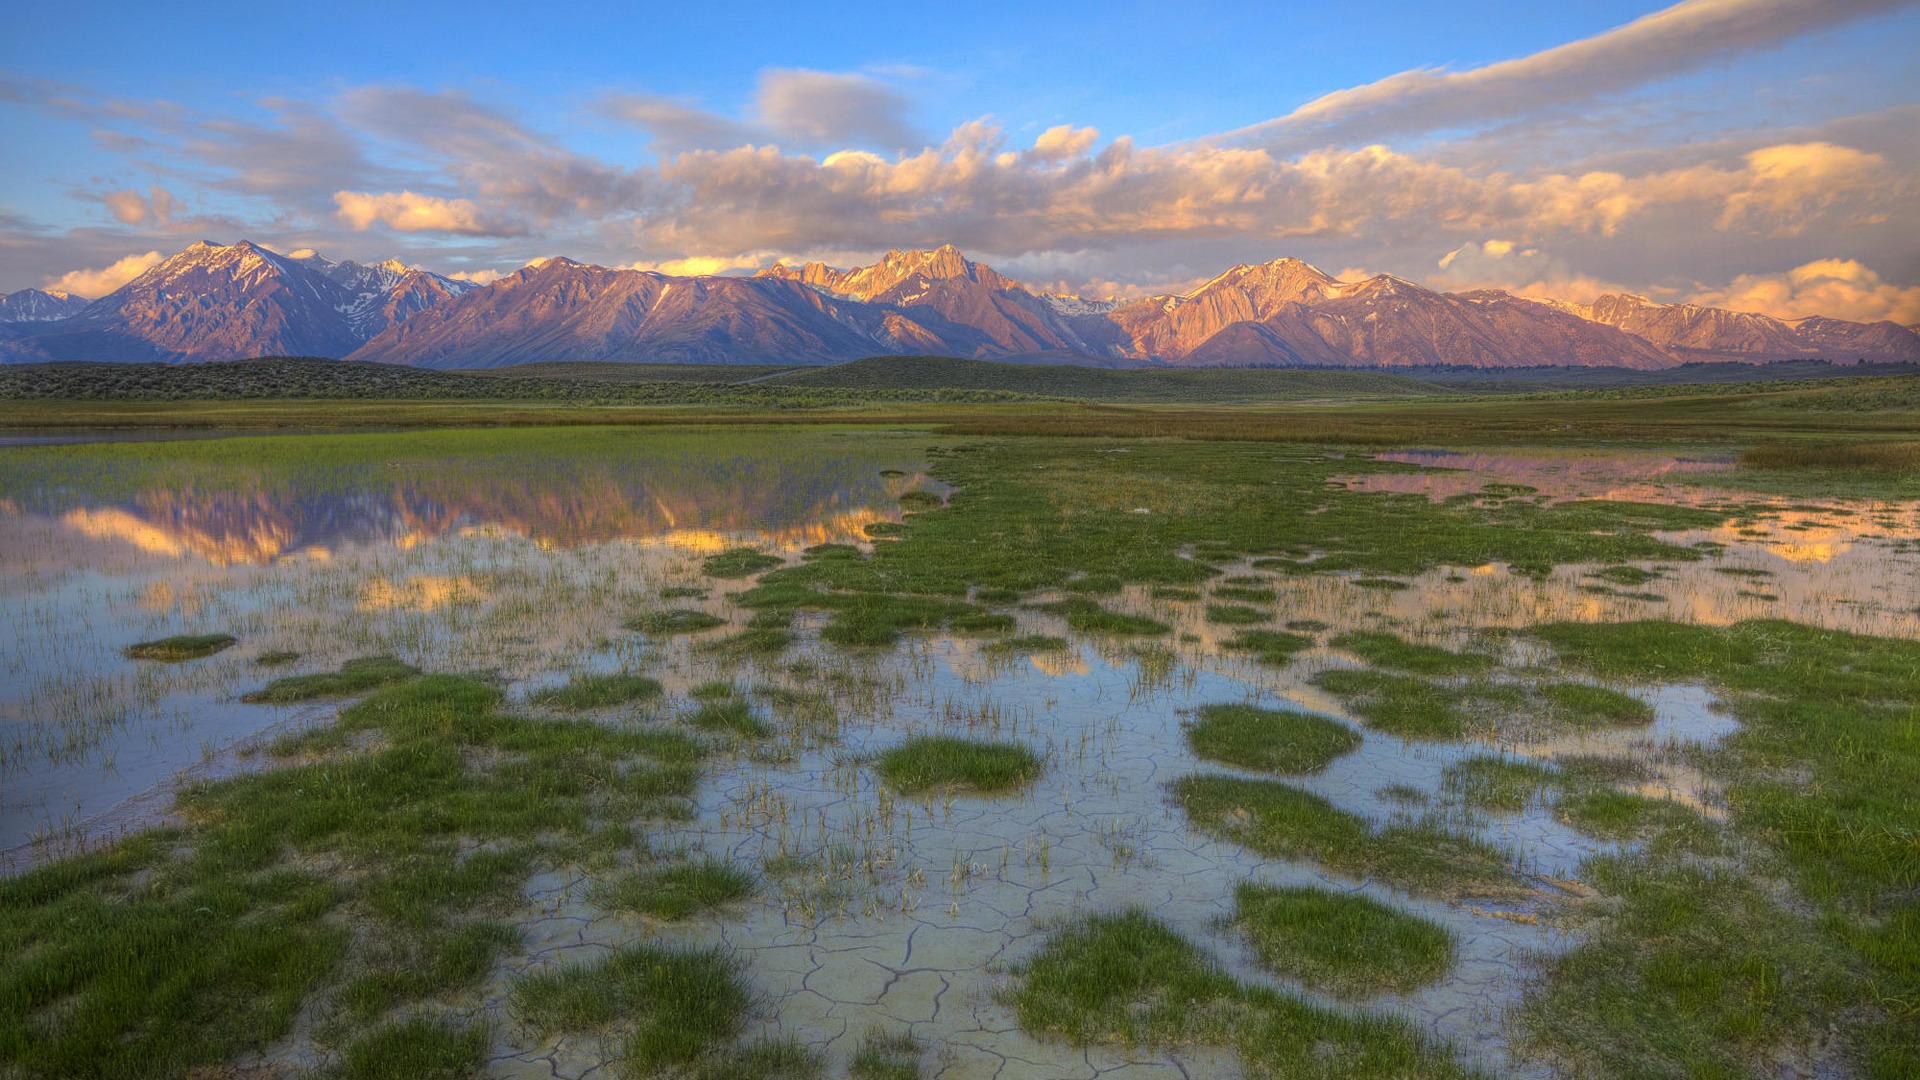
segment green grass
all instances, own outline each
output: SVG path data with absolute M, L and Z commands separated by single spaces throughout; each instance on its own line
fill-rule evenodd
M 1651 723 L 1655 718 L 1655 709 L 1642 699 L 1620 691 L 1584 683 L 1556 683 L 1539 686 L 1538 692 L 1552 710 L 1554 717 L 1559 723 L 1574 727 L 1635 726 Z
M 1224 625 L 1252 625 L 1271 621 L 1272 615 L 1268 612 L 1248 606 L 1235 604 L 1209 604 L 1205 610 L 1206 622 Z
M 265 667 L 277 667 L 296 662 L 304 655 L 296 651 L 284 650 L 271 650 L 258 654 L 252 661 L 254 665 Z
M 126 646 L 122 653 L 129 658 L 175 662 L 211 656 L 237 644 L 238 639 L 228 634 L 206 634 L 202 635 L 180 635 Z
M 647 612 L 631 617 L 622 624 L 626 629 L 658 637 L 698 632 L 725 624 L 725 620 L 698 609 L 662 609 Z
M 1782 621 L 1755 620 L 1717 628 L 1656 621 L 1618 624 L 1556 624 L 1533 629 L 1567 664 L 1605 678 L 1647 681 L 1703 680 L 1717 689 L 1741 726 L 1717 747 L 1710 765 L 1724 778 L 1733 831 L 1766 854 L 1760 866 L 1793 882 L 1812 919 L 1779 908 L 1761 887 L 1728 873 L 1630 860 L 1612 864 L 1611 886 L 1629 905 L 1640 896 L 1672 925 L 1654 937 L 1652 919 L 1620 918 L 1575 955 L 1595 980 L 1587 991 L 1622 1003 L 1582 1045 L 1590 1055 L 1608 1038 L 1671 1070 L 1730 1073 L 1740 1063 L 1804 1045 L 1821 1025 L 1842 1014 L 1866 1076 L 1899 1078 L 1920 1055 L 1920 920 L 1913 914 L 1920 858 L 1920 643 L 1824 630 Z M 1603 798 L 1567 807 L 1593 828 L 1631 832 L 1672 829 L 1638 801 Z M 1532 1015 L 1537 1027 L 1569 1042 L 1575 998 L 1548 994 Z M 1852 971 L 1845 986 L 1821 976 L 1810 958 L 1837 954 Z M 1783 954 L 1753 934 L 1780 935 Z M 1677 938 L 1691 948 L 1661 948 Z M 1601 955 L 1613 967 L 1583 962 Z
M 477 1074 L 490 1049 L 490 1033 L 484 1025 L 463 1026 L 445 1018 L 414 1017 L 379 1027 L 355 1039 L 346 1049 L 340 1073 L 346 1080 L 464 1080 Z
M 772 627 L 751 627 L 734 634 L 705 640 L 699 643 L 697 651 L 706 655 L 738 659 L 775 656 L 783 652 L 793 644 L 795 637 L 790 630 Z
M 1451 970 L 1456 952 L 1453 936 L 1446 928 L 1364 896 L 1314 887 L 1282 888 L 1243 882 L 1235 888 L 1236 922 L 1266 967 L 1321 992 L 1352 1000 L 1389 992 L 1403 993 L 1435 983 Z
M 576 675 L 562 686 L 545 688 L 528 695 L 530 703 L 553 708 L 576 710 L 601 708 L 658 698 L 662 692 L 662 685 L 653 678 L 624 672 Z
M 1143 910 L 1087 916 L 1053 931 L 1008 995 L 1023 1030 L 1037 1036 L 1061 1038 L 1077 1046 L 1104 1045 L 1127 1052 L 1139 1047 L 1215 1046 L 1236 1051 L 1250 1074 L 1276 1077 L 1357 1080 L 1364 1078 L 1454 1078 L 1480 1075 L 1455 1062 L 1447 1048 L 1429 1043 L 1411 1024 L 1392 1016 L 1325 1009 L 1270 989 L 1243 984 L 1219 970 L 1201 951 Z
M 346 660 L 336 672 L 284 677 L 270 681 L 263 689 L 244 695 L 241 700 L 252 703 L 287 704 L 323 697 L 338 696 L 364 692 L 414 678 L 420 674 L 418 669 L 389 656 L 373 656 Z
M 139 833 L 99 853 L 54 862 L 0 882 L 0 1057 L 26 1075 L 96 1078 L 175 1076 L 264 1049 L 284 1038 L 305 1008 L 318 1008 L 318 1023 L 363 1027 L 366 1016 L 473 984 L 517 935 L 484 925 L 487 911 L 514 905 L 550 843 L 588 843 L 604 820 L 631 820 L 680 805 L 696 785 L 698 745 L 672 733 L 614 729 L 588 721 L 505 716 L 498 690 L 474 679 L 426 675 L 381 690 L 340 712 L 338 727 L 367 737 L 365 749 L 348 755 L 183 786 L 175 799 L 180 828 Z M 351 974 L 341 995 L 314 998 L 315 992 Z M 432 1044 L 417 1031 L 400 1042 Z
M 911 490 L 900 494 L 898 501 L 902 508 L 908 511 L 923 511 L 943 506 L 945 500 L 935 492 L 922 490 Z
M 1301 634 L 1285 631 L 1261 630 L 1242 630 L 1221 645 L 1225 650 L 1249 653 L 1262 663 L 1274 666 L 1283 666 L 1290 662 L 1295 654 L 1311 646 L 1314 639 Z
M 1586 877 L 1608 897 L 1604 913 L 1574 949 L 1543 962 L 1542 978 L 1532 986 L 1518 1016 L 1526 1047 L 1577 1074 L 1610 1077 L 1734 1078 L 1776 1073 L 1769 1063 L 1794 1060 L 1824 1042 L 1845 1010 L 1863 998 L 1844 951 L 1742 874 L 1725 868 L 1663 864 L 1644 857 L 1601 859 L 1589 865 Z M 1899 1077 L 1905 1067 L 1883 1058 L 1878 1067 L 1867 1061 L 1869 1076 Z
M 772 730 L 756 712 L 750 701 L 735 697 L 716 697 L 704 701 L 686 718 L 689 724 L 704 731 L 732 734 L 750 738 L 766 737 L 772 734 Z
M 1362 670 L 1336 669 L 1323 672 L 1314 679 L 1319 686 L 1346 699 L 1350 708 L 1369 727 L 1406 740 L 1455 742 L 1466 737 L 1472 720 L 1464 708 L 1468 695 L 1462 691 L 1417 677 Z
M 1371 631 L 1354 631 L 1334 637 L 1330 643 L 1333 647 L 1356 655 L 1372 665 L 1428 676 L 1462 675 L 1486 671 L 1495 665 L 1497 659 L 1484 653 L 1461 653 L 1433 646 L 1411 643 L 1390 634 Z
M 711 577 L 727 579 L 747 577 L 784 564 L 782 559 L 751 548 L 733 548 L 708 557 L 702 563 L 703 572 Z
M 1543 797 L 1559 783 L 1561 779 L 1555 769 L 1537 763 L 1502 757 L 1478 756 L 1450 764 L 1443 769 L 1441 787 L 1443 792 L 1463 805 L 1476 810 L 1517 814 L 1530 802 Z
M 1376 879 L 1416 892 L 1435 895 L 1514 892 L 1520 888 L 1502 850 L 1481 840 L 1448 831 L 1432 822 L 1396 823 L 1376 832 L 1364 819 L 1339 809 L 1322 797 L 1281 782 L 1193 774 L 1174 783 L 1173 791 L 1196 828 L 1269 857 L 1313 861 L 1330 872 L 1354 879 Z
M 1252 769 L 1285 774 L 1307 774 L 1321 771 L 1334 760 L 1358 748 L 1362 738 L 1344 723 L 1295 710 L 1273 710 L 1242 704 L 1210 704 L 1199 707 L 1195 719 L 1186 725 L 1186 737 L 1196 756 Z
M 850 1080 L 921 1080 L 920 1059 L 926 1048 L 908 1032 L 890 1032 L 871 1030 L 864 1035 L 858 1049 L 849 1059 L 848 1068 Z
M 927 736 L 912 738 L 880 754 L 874 766 L 885 783 L 908 793 L 937 789 L 961 789 L 990 794 L 1019 789 L 1037 778 L 1042 768 L 1042 759 L 1026 746 L 1015 743 L 981 741 L 948 737 Z
M 589 901 L 603 909 L 641 913 L 667 920 L 675 920 L 751 897 L 755 893 L 756 883 L 751 875 L 722 862 L 709 860 L 630 870 L 595 885 L 589 893 Z
M 622 1035 L 621 1052 L 630 1071 L 641 1075 L 667 1066 L 688 1065 L 724 1049 L 743 1029 L 751 999 L 737 960 L 721 950 L 637 944 L 619 947 L 597 962 L 577 963 L 523 977 L 513 985 L 510 1000 L 516 1019 L 539 1034 L 605 1031 Z

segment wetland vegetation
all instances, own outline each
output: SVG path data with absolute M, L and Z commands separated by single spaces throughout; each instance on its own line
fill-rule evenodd
M 1898 381 L 1535 396 L 1529 411 L 1481 397 L 1384 399 L 1309 415 L 1135 406 L 880 417 L 799 427 L 531 427 L 0 449 L 11 620 L 0 771 L 21 846 L 0 886 L 0 1075 L 29 1077 L 658 1075 L 912 1077 L 1174 1062 L 1193 1073 L 1320 1077 L 1914 1075 L 1920 1038 L 1920 482 L 1895 431 L 1916 416 Z M 1379 451 L 1440 429 L 1483 449 L 1419 461 Z

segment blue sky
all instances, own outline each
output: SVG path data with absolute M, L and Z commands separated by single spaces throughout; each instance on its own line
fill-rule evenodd
M 1466 4 L 630 5 L 609 13 L 584 5 L 36 5 L 12 14 L 0 54 L 0 133 L 15 150 L 0 159 L 0 290 L 53 283 L 95 293 L 201 236 L 363 259 L 389 256 L 483 277 L 554 252 L 612 265 L 741 272 L 779 257 L 854 262 L 889 247 L 950 242 L 1036 284 L 1090 293 L 1170 289 L 1234 263 L 1295 254 L 1334 271 L 1389 271 L 1451 289 L 1492 285 L 1580 299 L 1612 287 L 1777 311 L 1920 319 L 1920 245 L 1915 245 L 1920 7 L 1895 0 L 1689 0 L 1677 5 L 1536 1 Z

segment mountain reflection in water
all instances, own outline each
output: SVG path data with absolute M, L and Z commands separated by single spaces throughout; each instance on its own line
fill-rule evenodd
M 239 475 L 225 474 L 218 485 L 150 486 L 105 496 L 78 484 L 18 485 L 0 504 L 0 516 L 36 515 L 55 519 L 77 536 L 123 542 L 149 554 L 200 558 L 213 565 L 268 564 L 292 555 L 325 558 L 344 547 L 411 548 L 425 541 L 460 535 L 503 534 L 525 537 L 543 547 L 566 549 L 618 539 L 653 541 L 694 550 L 718 550 L 746 535 L 783 546 L 862 539 L 868 523 L 899 519 L 898 494 L 929 483 L 922 474 L 882 477 L 872 456 L 850 454 L 810 458 L 731 457 L 722 459 L 558 456 L 537 463 L 489 461 L 490 469 L 453 462 L 392 462 L 378 468 L 350 468 L 319 489 L 267 466 Z

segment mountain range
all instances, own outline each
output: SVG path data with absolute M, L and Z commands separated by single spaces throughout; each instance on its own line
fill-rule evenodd
M 1891 322 L 1861 323 L 1818 317 L 1794 320 L 1616 294 L 1585 304 L 1529 299 L 1494 289 L 1445 294 L 1387 274 L 1345 282 L 1295 258 L 1233 267 L 1189 292 L 1127 301 L 1039 293 L 946 245 L 930 251 L 892 251 L 868 267 L 777 264 L 752 276 L 677 276 L 545 258 L 481 286 L 397 263 L 332 262 L 308 251 L 282 255 L 248 241 L 225 245 L 202 241 L 154 266 L 118 290 L 94 301 L 31 289 L 0 297 L 0 360 L 202 361 L 269 355 L 309 355 L 441 368 L 472 368 L 561 359 L 696 363 L 828 363 L 886 354 L 1084 362 L 1110 365 L 1501 368 L 1550 365 L 1657 369 L 1700 360 L 1920 362 L 1920 333 Z

